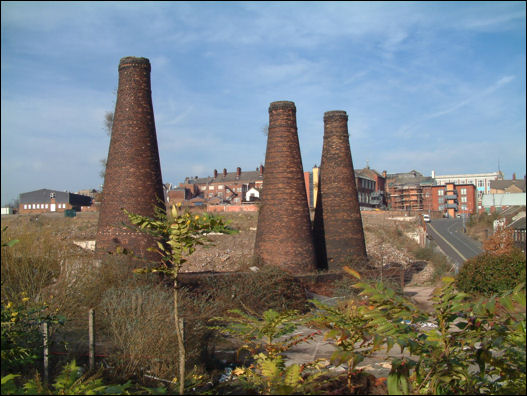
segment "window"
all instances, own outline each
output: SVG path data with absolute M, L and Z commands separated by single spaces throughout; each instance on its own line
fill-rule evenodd
M 467 205 L 462 205 L 461 208 L 464 212 L 465 211 L 467 210 Z
M 466 204 L 467 200 L 467 197 L 466 196 L 462 196 L 461 198 L 461 202 L 465 202 Z
M 224 185 L 218 185 L 218 189 L 221 190 L 225 189 L 224 188 Z
M 214 190 L 214 186 L 210 185 L 209 188 L 209 190 Z
M 36 205 L 35 207 L 35 204 L 32 204 L 32 209 L 35 209 Z
M 478 187 L 484 187 L 484 180 L 478 180 Z
M 45 205 L 45 209 L 48 209 L 48 206 L 50 205 L 46 204 Z
M 24 204 L 24 209 L 27 209 L 27 204 Z
M 438 203 L 440 204 L 444 203 L 444 199 L 445 198 L 441 197 L 439 198 L 438 199 Z
M 467 193 L 467 189 L 466 188 L 462 188 L 461 191 L 461 195 L 466 195 Z
M 219 197 L 223 197 L 223 192 L 219 192 L 218 195 Z
M 213 193 L 209 193 L 209 198 L 213 197 Z
M 444 190 L 438 190 L 438 196 L 443 196 L 444 194 Z

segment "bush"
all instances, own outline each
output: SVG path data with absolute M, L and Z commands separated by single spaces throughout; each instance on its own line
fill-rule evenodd
M 526 257 L 520 250 L 514 249 L 508 253 L 500 255 L 496 255 L 488 252 L 481 254 L 466 261 L 461 268 L 456 280 L 456 286 L 463 291 L 468 292 L 489 295 L 502 292 L 513 289 L 517 285 L 525 280 L 526 272 Z
M 414 253 L 415 258 L 420 260 L 424 260 L 428 261 L 431 260 L 434 254 L 433 248 L 429 247 L 425 247 L 423 248 L 418 248 Z
M 3 376 L 9 373 L 22 372 L 26 374 L 36 367 L 36 363 L 42 356 L 43 339 L 40 329 L 40 325 L 44 322 L 63 325 L 65 318 L 51 314 L 46 304 L 36 304 L 30 301 L 29 297 L 22 296 L 19 303 L 8 302 L 1 305 L 1 371 Z
M 268 309 L 283 310 L 298 310 L 304 313 L 307 309 L 307 299 L 303 284 L 277 266 L 264 266 L 257 272 L 241 273 L 223 277 L 211 277 L 205 280 L 202 288 L 209 291 L 218 307 L 223 307 L 224 312 L 228 309 L 239 309 L 252 314 L 261 314 Z
M 434 313 L 421 312 L 414 304 L 385 287 L 381 282 L 374 285 L 362 282 L 356 285 L 362 290 L 360 294 L 368 297 L 367 303 L 361 307 L 365 322 L 374 326 L 374 337 L 377 345 L 387 344 L 389 352 L 393 345 L 397 345 L 408 354 L 392 360 L 387 382 L 388 394 L 525 394 L 526 381 L 525 358 L 525 282 L 515 288 L 499 295 L 474 299 L 454 287 L 455 279 L 444 277 L 442 287 L 436 289 L 432 298 Z

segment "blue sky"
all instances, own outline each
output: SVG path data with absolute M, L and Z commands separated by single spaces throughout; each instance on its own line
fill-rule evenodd
M 1 2 L 1 194 L 2 206 L 17 198 L 19 193 L 45 188 L 73 191 L 86 188 L 100 188 L 100 160 L 107 157 L 109 138 L 103 129 L 105 111 L 114 111 L 119 59 L 126 56 L 149 57 L 152 67 L 152 93 L 163 180 L 177 185 L 187 176 L 210 176 L 214 170 L 255 170 L 265 159 L 266 138 L 261 129 L 268 123 L 268 106 L 273 101 L 290 100 L 296 103 L 298 131 L 304 170 L 320 163 L 323 132 L 323 113 L 332 110 L 345 110 L 349 116 L 350 145 L 355 169 L 369 167 L 390 173 L 418 170 L 425 175 L 498 171 L 498 162 L 506 178 L 523 177 L 526 171 L 526 15 L 525 2 L 388 2 L 160 2 L 59 2 Z

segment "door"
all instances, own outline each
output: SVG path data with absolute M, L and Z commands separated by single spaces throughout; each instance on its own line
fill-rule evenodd
M 52 203 L 51 205 L 50 203 L 50 210 L 51 212 L 55 212 L 56 210 L 56 204 Z

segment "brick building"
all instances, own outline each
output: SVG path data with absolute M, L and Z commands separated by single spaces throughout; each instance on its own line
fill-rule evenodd
M 444 217 L 455 217 L 458 215 L 470 215 L 476 213 L 477 209 L 477 190 L 474 184 L 460 184 L 448 183 L 444 185 L 426 186 L 422 187 L 423 207 L 424 212 L 435 213 Z
M 253 193 L 246 195 L 252 189 L 261 191 L 263 183 L 264 166 L 261 165 L 256 171 L 243 171 L 239 166 L 235 172 L 228 172 L 225 168 L 221 174 L 215 169 L 213 172 L 213 176 L 203 177 L 186 178 L 184 183 L 180 183 L 179 188 L 185 190 L 184 199 L 189 200 L 196 197 L 201 197 L 207 201 L 212 200 L 238 205 L 249 201 L 258 194 Z M 183 195 L 181 193 L 172 193 L 175 198 L 176 194 L 181 199 Z M 169 198 L 172 191 L 169 191 Z
M 389 208 L 395 210 L 424 210 L 423 195 L 423 187 L 435 185 L 433 178 L 424 176 L 420 173 L 414 170 L 407 173 L 388 174 L 386 177 L 386 197 Z
M 503 180 L 503 175 L 502 171 L 485 173 L 467 174 L 436 175 L 432 169 L 431 177 L 435 180 L 437 185 L 444 185 L 447 183 L 453 183 L 457 185 L 468 184 L 475 184 L 477 191 L 478 210 L 482 207 L 482 198 L 484 194 L 490 194 L 491 182 L 495 180 Z
M 365 168 L 356 170 L 355 173 L 357 177 L 357 187 L 361 192 L 366 194 L 366 206 L 373 207 L 385 207 L 387 204 L 385 191 L 386 185 L 386 171 L 383 171 L 382 175 L 368 166 Z M 374 187 L 372 191 L 371 184 L 367 181 L 373 181 Z M 363 177 L 364 181 L 358 180 Z M 361 201 L 360 194 L 359 196 L 359 201 Z
M 369 172 L 362 170 L 355 170 L 355 181 L 360 208 L 385 207 L 385 195 L 384 190 L 385 178 L 376 172 L 375 171 Z M 304 178 L 306 186 L 306 191 L 310 208 L 315 208 L 318 192 L 318 187 L 320 168 L 316 165 L 312 168 L 312 172 L 304 172 Z M 379 175 L 377 178 L 375 174 Z M 380 189 L 378 183 L 380 183 Z
M 38 213 L 57 212 L 63 212 L 66 210 L 73 209 L 80 212 L 82 207 L 88 207 L 92 205 L 92 198 L 88 196 L 48 189 L 42 189 L 34 191 L 19 194 L 19 214 L 29 213 L 32 214 Z
M 514 173 L 512 180 L 492 180 L 490 183 L 490 189 L 489 193 L 492 194 L 517 193 L 526 193 L 526 183 L 525 179 L 517 179 Z

